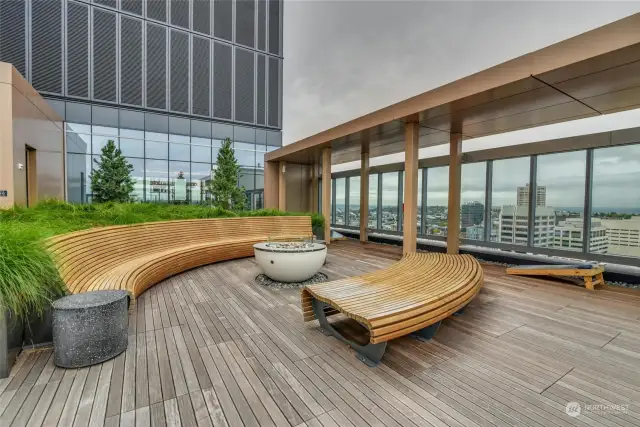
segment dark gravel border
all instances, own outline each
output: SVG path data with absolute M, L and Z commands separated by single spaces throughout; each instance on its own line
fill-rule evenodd
M 328 276 L 322 272 L 318 272 L 308 280 L 302 282 L 298 282 L 290 283 L 280 282 L 273 280 L 264 274 L 260 274 L 255 278 L 255 282 L 260 285 L 276 289 L 281 289 L 300 288 L 307 285 L 315 284 L 324 282 L 328 281 Z

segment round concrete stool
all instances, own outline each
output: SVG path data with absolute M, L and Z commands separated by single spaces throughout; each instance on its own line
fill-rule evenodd
M 128 321 L 129 291 L 95 291 L 66 296 L 53 302 L 53 329 L 54 361 L 57 366 L 68 368 L 78 368 L 103 362 L 120 354 L 127 348 Z

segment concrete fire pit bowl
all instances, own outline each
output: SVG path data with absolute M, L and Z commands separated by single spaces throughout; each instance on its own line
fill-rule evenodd
M 265 275 L 276 281 L 289 283 L 300 282 L 307 280 L 316 274 L 324 264 L 326 257 L 327 250 L 324 244 L 317 243 L 295 242 L 268 242 L 264 243 L 259 243 L 254 245 L 255 259 Z

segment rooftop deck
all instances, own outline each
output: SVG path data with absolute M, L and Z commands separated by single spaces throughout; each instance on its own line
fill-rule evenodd
M 445 320 L 434 340 L 426 344 L 407 337 L 392 341 L 380 367 L 367 369 L 342 342 L 317 332 L 315 324 L 303 324 L 299 308 L 299 290 L 268 290 L 252 282 L 259 270 L 251 258 L 202 267 L 164 281 L 143 294 L 131 308 L 128 350 L 113 360 L 88 368 L 69 370 L 54 367 L 51 350 L 24 353 L 7 380 L 0 380 L 0 426 L 272 426 L 465 426 L 482 425 L 576 426 L 581 425 L 640 426 L 640 293 L 616 289 L 590 292 L 580 287 L 556 281 L 506 276 L 501 266 L 485 265 L 485 286 L 463 315 Z M 332 280 L 384 267 L 400 257 L 400 248 L 347 241 L 332 244 L 324 271 Z M 569 402 L 628 405 L 628 410 L 584 411 L 576 419 L 565 414 L 565 404 Z M 336 319 L 343 331 L 357 335 L 360 331 L 350 320 Z

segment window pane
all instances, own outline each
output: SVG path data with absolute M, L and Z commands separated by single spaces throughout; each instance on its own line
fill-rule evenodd
M 426 235 L 432 235 L 447 236 L 447 231 L 448 217 L 447 213 L 448 209 L 448 182 L 449 166 L 428 168 L 427 171 L 426 211 Z
M 353 226 L 359 227 L 360 219 L 360 189 L 361 181 L 360 176 L 349 177 L 349 204 L 348 225 Z
M 253 190 L 255 187 L 255 176 L 253 168 L 240 168 L 239 182 L 238 185 L 239 187 L 243 187 L 247 190 Z
M 557 248 L 568 250 L 581 251 L 583 246 L 583 221 L 585 185 L 586 151 L 576 151 L 538 156 L 536 176 L 537 181 L 534 236 L 534 247 Z M 563 237 L 563 231 L 568 231 L 568 237 Z
M 368 227 L 372 229 L 377 229 L 378 209 L 377 203 L 378 195 L 378 174 L 371 174 L 369 177 L 369 196 L 368 223 Z
M 149 160 L 148 158 L 145 162 L 146 187 L 145 189 L 147 202 L 168 202 L 168 162 L 163 160 Z
M 130 157 L 144 157 L 144 132 L 140 131 L 125 129 L 121 129 L 120 146 L 123 155 Z
M 422 235 L 422 194 L 423 174 L 426 169 L 419 169 L 418 174 L 417 197 L 417 219 L 416 217 L 417 225 L 417 233 Z
M 614 255 L 640 257 L 640 145 L 629 145 L 594 150 L 592 205 L 591 252 L 605 253 L 601 239 L 603 232 L 607 238 L 607 244 L 606 253 Z
M 191 163 L 191 181 L 188 189 L 190 192 L 190 199 L 192 203 L 204 203 L 211 199 L 207 189 L 207 185 L 210 180 L 211 172 L 211 167 L 209 164 Z
M 262 168 L 256 170 L 256 189 L 264 189 L 264 169 L 260 169 Z
M 107 142 L 111 140 L 115 142 L 117 147 L 118 141 L 118 128 L 105 127 L 101 126 L 92 126 L 92 154 L 96 155 L 100 155 L 104 146 L 106 146 Z
M 164 142 L 148 141 L 148 139 L 145 143 L 145 153 L 147 158 L 164 159 L 168 159 L 168 143 Z
M 486 173 L 486 162 L 476 163 L 463 164 L 461 168 L 461 206 L 460 211 L 461 215 L 460 222 L 461 236 L 468 239 L 477 240 L 484 240 L 484 212 Z
M 88 203 L 90 192 L 91 156 L 82 154 L 75 154 L 69 153 L 67 156 L 67 185 L 68 201 L 74 203 Z
M 131 174 L 132 179 L 135 181 L 134 186 L 134 190 L 131 194 L 132 201 L 137 202 L 144 202 L 144 160 L 136 158 L 127 158 L 127 160 L 134 168 Z
M 254 144 L 235 143 L 234 148 L 234 153 L 239 165 L 244 166 L 248 166 L 255 167 L 255 149 Z
M 184 162 L 173 161 L 169 163 L 169 196 L 169 200 L 173 203 L 180 204 L 184 204 L 188 203 L 187 183 L 190 182 L 190 163 Z
M 332 179 L 329 194 L 329 198 L 330 216 L 331 216 L 330 220 L 330 224 L 335 224 L 335 218 L 333 202 L 333 190 L 335 183 L 335 179 Z
M 66 136 L 66 145 L 68 153 L 89 154 L 91 149 L 91 134 L 81 134 L 67 131 Z
M 382 175 L 382 229 L 385 230 L 398 231 L 398 172 L 390 172 Z
M 195 137 L 191 137 L 191 161 L 198 162 L 207 163 L 211 163 L 211 143 L 210 139 Z
M 345 200 L 346 182 L 346 178 L 336 178 L 336 206 L 335 210 L 336 212 L 335 225 L 345 225 Z
M 173 160 L 190 161 L 190 145 L 187 143 L 175 143 L 173 142 L 169 144 L 169 158 Z
M 527 245 L 528 206 L 528 200 L 523 193 L 528 192 L 530 157 L 493 161 L 492 194 L 491 221 L 491 240 L 510 244 Z

